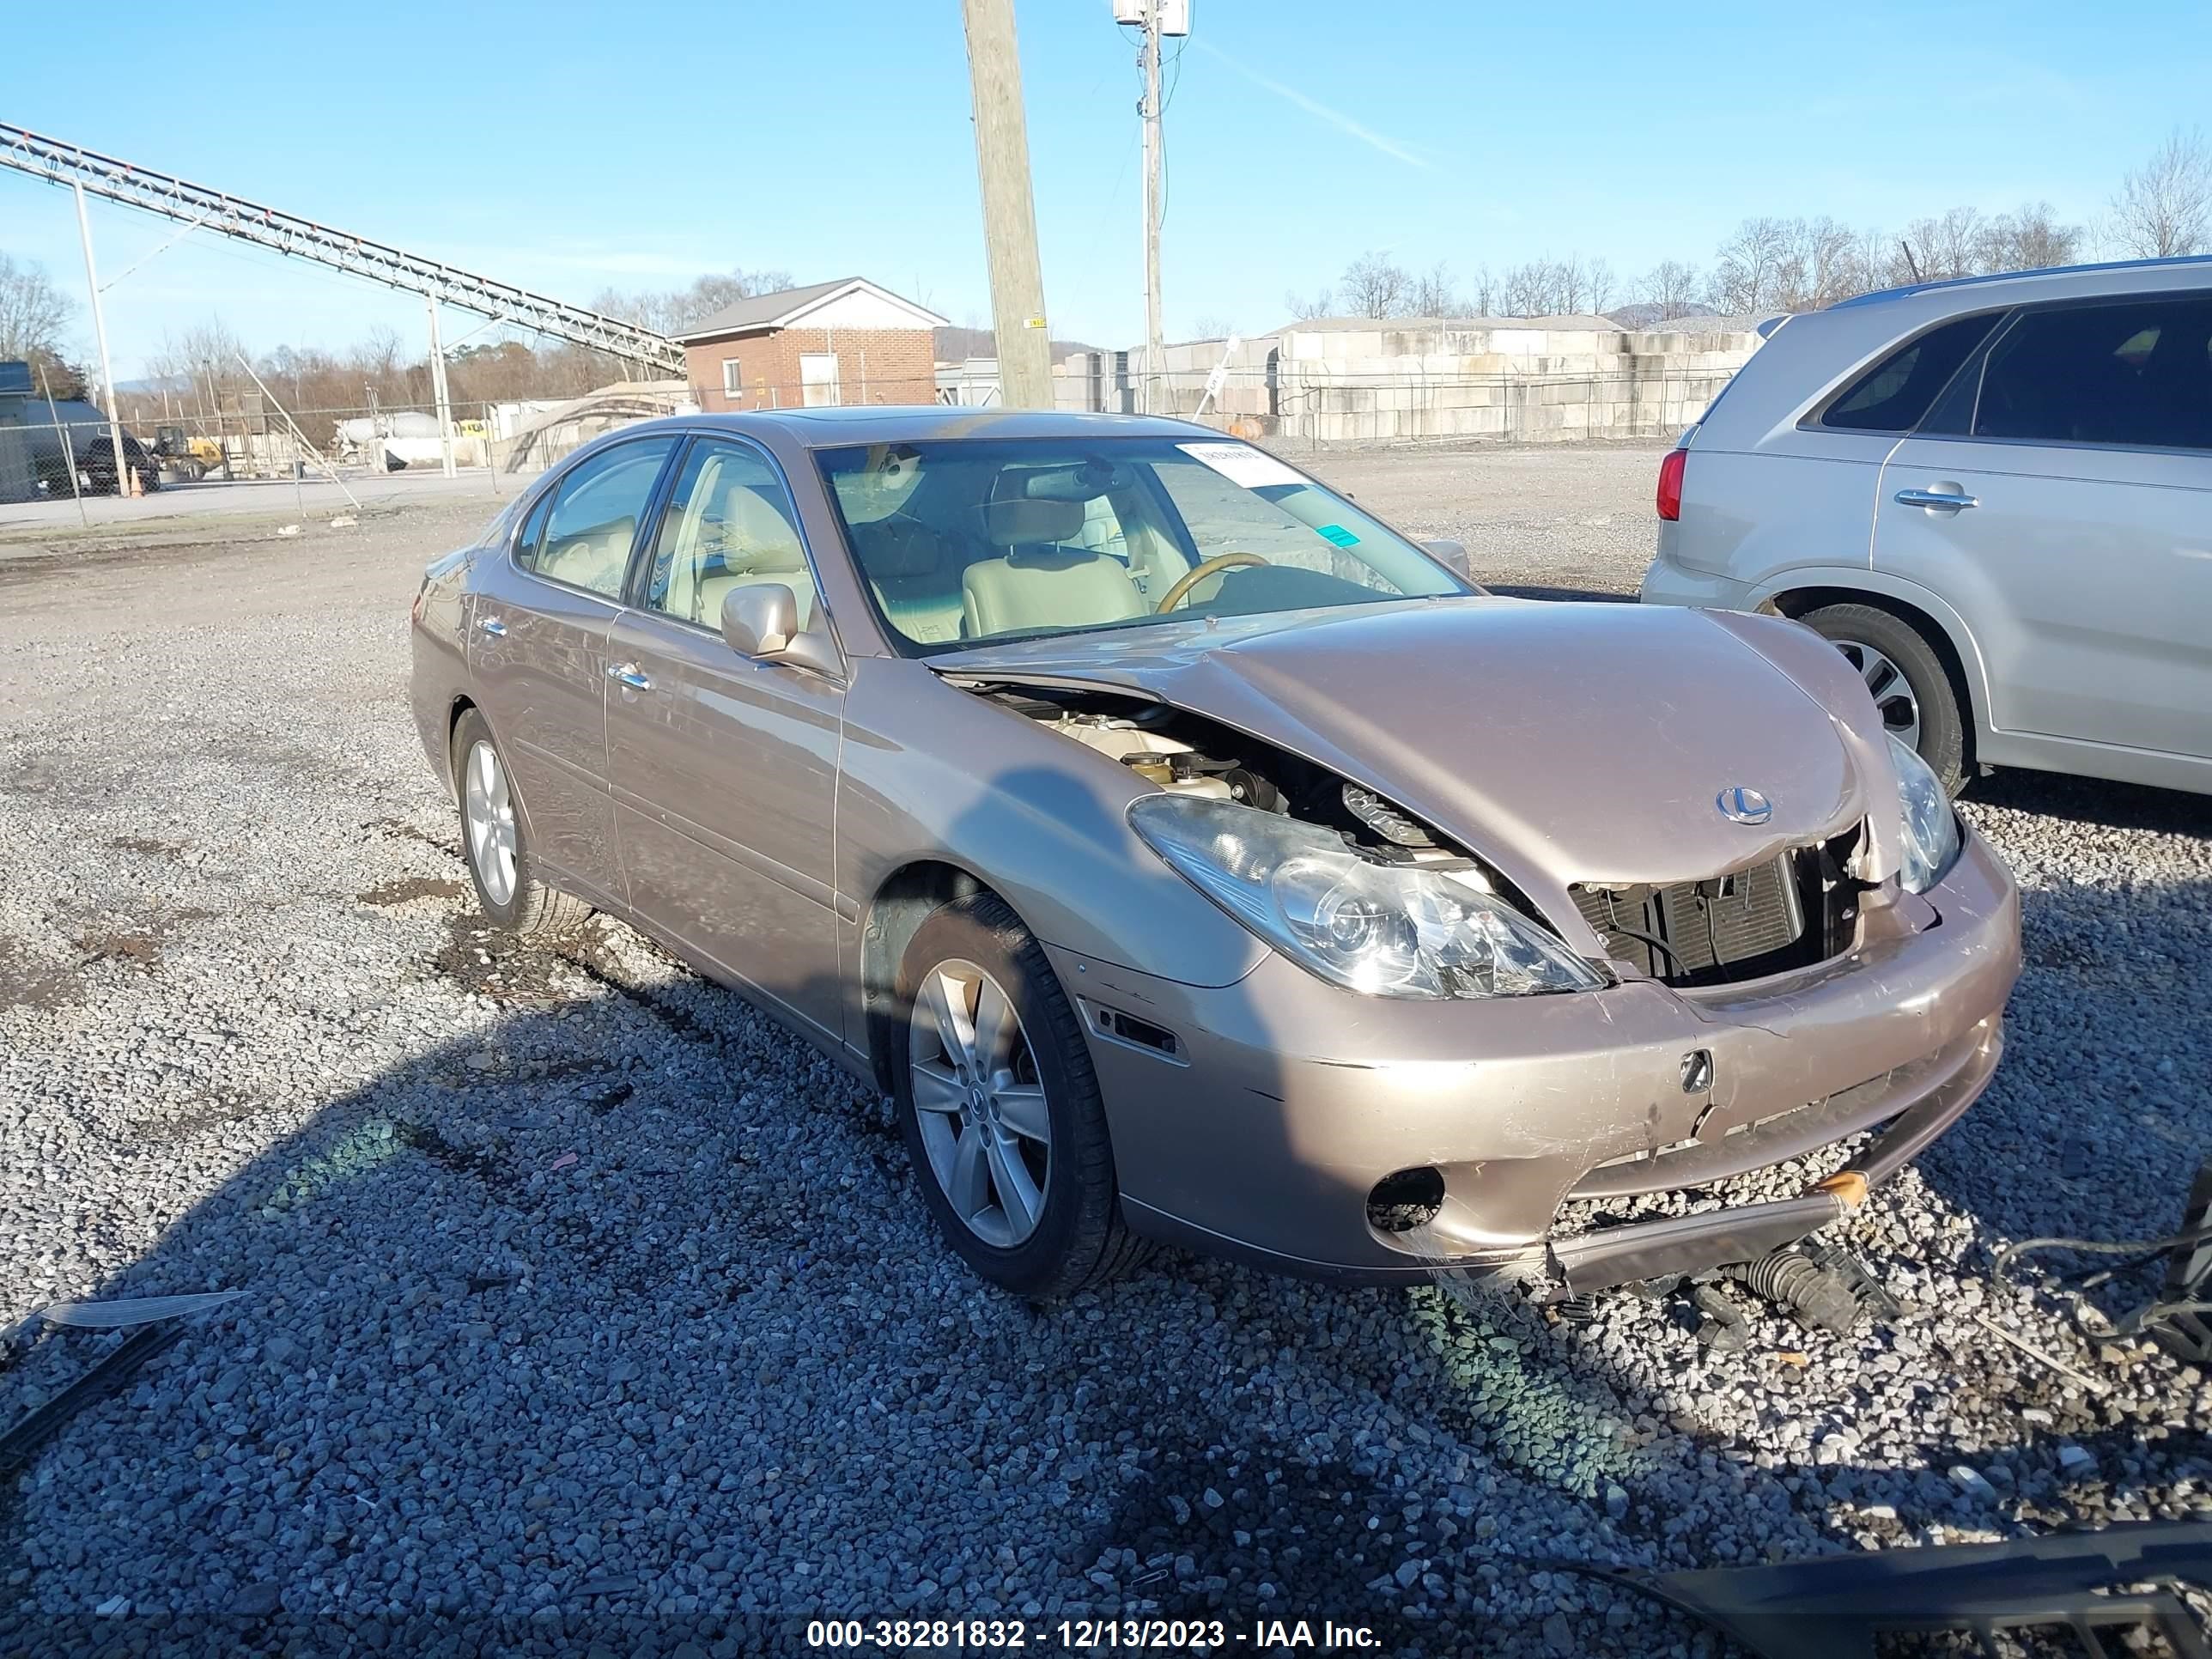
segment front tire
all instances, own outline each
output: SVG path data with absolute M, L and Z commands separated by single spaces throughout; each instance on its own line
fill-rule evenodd
M 588 906 L 540 881 L 535 875 L 520 808 L 501 753 L 480 714 L 471 708 L 456 723 L 453 738 L 453 772 L 459 804 L 464 854 L 483 914 L 498 926 L 519 935 L 556 934 L 571 930 L 589 915 Z
M 1862 604 L 1838 604 L 1808 611 L 1797 619 L 1834 643 L 1865 681 L 1889 732 L 1914 748 L 1952 796 L 1964 787 L 1969 767 L 1962 699 L 1942 657 L 1922 630 L 1890 611 Z
M 923 921 L 903 957 L 896 989 L 905 1028 L 893 1062 L 895 1101 L 902 1133 L 926 1200 L 946 1242 L 980 1276 L 1030 1300 L 1051 1301 L 1117 1276 L 1141 1261 L 1147 1249 L 1122 1220 L 1103 1103 L 1079 1019 L 1038 943 L 1002 899 L 981 893 L 941 907 Z

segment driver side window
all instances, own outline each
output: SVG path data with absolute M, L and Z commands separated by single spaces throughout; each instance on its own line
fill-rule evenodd
M 765 581 L 781 582 L 793 592 L 801 631 L 811 626 L 818 597 L 790 498 L 775 469 L 762 454 L 745 445 L 715 440 L 698 440 L 686 457 L 659 526 L 644 598 L 644 608 L 710 629 L 720 629 L 722 600 L 738 586 Z

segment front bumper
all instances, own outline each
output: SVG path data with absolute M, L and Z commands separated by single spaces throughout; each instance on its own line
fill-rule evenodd
M 1369 1279 L 1419 1275 L 1437 1268 L 1549 1269 L 1582 1288 L 1759 1255 L 1835 1218 L 1955 1120 L 1985 1086 L 2002 1051 L 2001 1013 L 2020 967 L 2017 890 L 2001 861 L 1969 830 L 1959 861 L 1931 892 L 1865 907 L 1854 947 L 1818 967 L 1745 985 L 1684 993 L 1644 980 L 1594 993 L 1487 1002 L 1412 1002 L 1352 997 L 1272 954 L 1240 982 L 1215 989 L 1188 987 L 1047 947 L 1083 1012 L 1105 1098 L 1125 1207 L 1133 1225 L 1194 1247 L 1296 1272 Z M 1797 1199 L 1561 1237 L 1554 1235 L 1562 1203 L 1693 1188 L 1796 1157 L 1887 1121 L 1846 1179 Z M 1385 1176 L 1413 1168 L 1437 1170 L 1444 1193 L 1435 1220 L 1411 1235 L 1382 1232 L 1368 1221 L 1368 1196 Z M 1684 1060 L 1699 1051 L 1711 1059 L 1710 1087 L 1686 1095 Z

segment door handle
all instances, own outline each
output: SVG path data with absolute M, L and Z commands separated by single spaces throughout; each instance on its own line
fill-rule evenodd
M 482 631 L 494 637 L 504 637 L 508 632 L 507 627 L 500 617 L 493 617 L 482 619 L 477 624 Z
M 643 690 L 651 689 L 652 682 L 633 662 L 618 665 L 610 664 L 607 672 L 609 677 L 629 690 Z
M 1978 498 L 1961 494 L 1909 488 L 1897 491 L 1894 499 L 1898 504 L 1911 507 L 1954 511 L 1978 506 Z

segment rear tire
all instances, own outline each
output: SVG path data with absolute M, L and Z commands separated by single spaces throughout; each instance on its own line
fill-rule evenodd
M 1080 1023 L 1038 942 L 1002 899 L 984 892 L 943 906 L 925 920 L 905 952 L 896 988 L 902 1018 L 893 1066 L 896 1115 L 924 1198 L 947 1243 L 981 1277 L 1033 1301 L 1051 1301 L 1117 1277 L 1143 1262 L 1151 1247 L 1128 1229 L 1121 1215 L 1106 1115 Z M 990 1169 L 992 1185 L 969 1194 L 978 1212 L 971 1220 L 953 1202 L 960 1153 L 970 1146 L 988 1149 L 991 1134 L 1015 1121 L 1011 1103 L 1002 1117 L 988 1070 L 1005 1085 L 1006 1094 L 1041 1088 L 1043 1136 L 999 1133 L 997 1156 L 1026 1159 L 1015 1168 L 991 1165 L 988 1150 L 972 1154 Z M 961 994 L 973 1053 L 983 1048 L 976 1018 L 989 996 L 1002 996 L 1016 1022 L 1000 1052 L 963 1071 L 939 1030 L 936 998 Z M 1042 1201 L 1031 1219 L 1000 1196 L 1008 1182 Z M 981 1092 L 961 1091 L 966 1075 L 977 1078 Z M 917 1106 L 917 1077 L 931 1099 Z
M 1907 736 L 1904 717 L 1908 702 L 1917 730 L 1909 733 L 1914 747 L 1950 794 L 1956 797 L 1966 783 L 1970 764 L 1962 697 L 1941 654 L 1920 629 L 1888 611 L 1862 604 L 1840 604 L 1817 608 L 1796 618 L 1834 643 L 1869 682 L 1889 728 Z
M 536 878 L 520 807 L 501 753 L 480 714 L 471 708 L 455 724 L 453 749 L 453 774 L 459 805 L 464 855 L 483 913 L 497 926 L 520 936 L 556 935 L 572 931 L 590 915 L 589 906 Z

